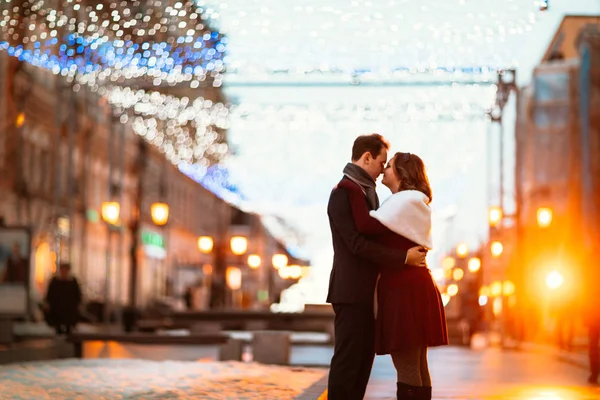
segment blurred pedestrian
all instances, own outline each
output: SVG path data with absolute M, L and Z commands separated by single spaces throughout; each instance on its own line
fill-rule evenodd
M 71 267 L 69 263 L 61 263 L 58 272 L 51 280 L 47 291 L 45 309 L 48 314 L 48 323 L 55 328 L 57 334 L 69 334 L 77 324 L 82 297 L 80 286 L 76 278 L 71 275 Z

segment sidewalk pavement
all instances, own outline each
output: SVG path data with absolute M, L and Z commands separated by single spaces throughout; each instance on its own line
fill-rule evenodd
M 562 350 L 553 345 L 524 342 L 503 347 L 505 351 L 527 352 L 547 355 L 557 360 L 586 370 L 589 369 L 589 363 L 587 349 L 580 346 L 571 351 Z M 395 372 L 392 370 L 389 371 L 383 368 L 374 368 L 371 375 L 370 392 L 373 393 L 378 392 L 379 387 L 395 386 Z M 325 376 L 306 389 L 304 393 L 296 398 L 296 400 L 327 400 L 327 374 Z M 328 355 L 322 354 L 321 364 L 328 366 L 332 352 Z M 487 348 L 498 347 L 493 345 L 488 345 Z

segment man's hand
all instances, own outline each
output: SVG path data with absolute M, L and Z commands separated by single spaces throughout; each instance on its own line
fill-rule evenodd
M 427 254 L 427 250 L 421 246 L 416 246 L 411 248 L 407 251 L 406 264 L 412 266 L 427 267 L 425 258 Z

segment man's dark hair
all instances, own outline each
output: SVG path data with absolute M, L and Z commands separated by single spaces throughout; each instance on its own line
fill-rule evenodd
M 379 134 L 374 133 L 372 134 L 359 136 L 354 142 L 352 149 L 352 157 L 351 159 L 353 162 L 359 160 L 365 152 L 369 152 L 374 158 L 378 157 L 382 150 L 384 149 L 388 150 L 390 146 L 386 139 Z

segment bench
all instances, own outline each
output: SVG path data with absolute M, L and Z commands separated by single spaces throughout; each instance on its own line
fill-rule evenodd
M 157 334 L 136 332 L 137 333 L 103 332 L 74 332 L 69 335 L 68 340 L 74 345 L 75 353 L 75 357 L 83 358 L 83 344 L 86 342 L 95 341 L 125 343 L 148 345 L 225 345 L 229 340 L 228 335 L 216 333 L 181 335 L 161 335 Z

